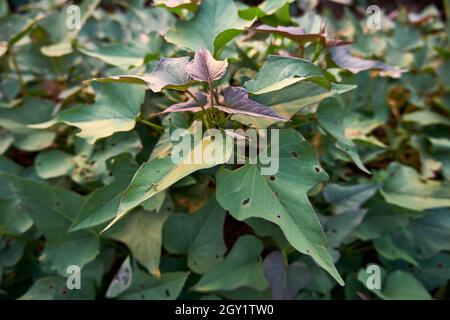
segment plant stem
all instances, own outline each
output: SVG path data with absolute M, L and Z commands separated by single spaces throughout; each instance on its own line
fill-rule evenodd
M 186 94 L 187 94 L 196 102 L 198 106 L 200 106 L 203 112 L 203 118 L 205 122 L 207 129 L 209 129 L 209 124 L 208 117 L 209 119 L 209 114 L 202 104 L 199 101 L 192 92 L 188 89 L 185 90 Z
M 25 93 L 25 84 L 21 73 L 16 60 L 14 56 L 13 48 L 9 46 L 8 51 L 8 55 L 10 59 L 11 63 L 16 74 L 17 74 L 20 85 L 20 92 L 23 96 Z
M 164 132 L 164 128 L 161 126 L 151 122 L 144 119 L 138 118 L 137 121 L 142 123 L 152 128 L 161 133 Z

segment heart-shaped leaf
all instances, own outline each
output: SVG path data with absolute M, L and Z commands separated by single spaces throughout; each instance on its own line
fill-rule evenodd
M 340 67 L 348 70 L 353 73 L 357 73 L 365 70 L 374 69 L 381 70 L 380 75 L 385 76 L 389 76 L 393 78 L 400 78 L 402 73 L 406 71 L 397 67 L 388 65 L 380 61 L 372 60 L 368 60 L 352 56 L 350 49 L 346 47 L 336 47 L 331 50 L 331 57 L 334 62 Z
M 198 283 L 193 286 L 192 290 L 204 292 L 221 290 L 228 291 L 241 287 L 248 287 L 260 290 L 267 288 L 268 284 L 263 273 L 263 265 L 260 260 L 260 256 L 263 246 L 259 239 L 250 235 L 246 235 L 238 238 L 230 252 L 228 253 L 223 262 L 217 265 L 201 277 Z
M 200 81 L 206 82 L 210 85 L 213 81 L 221 79 L 226 72 L 228 65 L 228 61 L 219 61 L 213 58 L 210 52 L 207 49 L 201 48 L 196 52 L 193 62 L 192 60 L 185 68 L 185 71 L 194 79 Z
M 188 21 L 179 21 L 176 25 L 175 30 L 170 30 L 165 37 L 167 41 L 181 47 L 187 48 L 193 51 L 197 51 L 201 48 L 205 48 L 212 52 L 216 53 L 220 49 L 243 30 L 251 25 L 254 21 L 248 21 L 240 18 L 233 0 L 203 0 L 195 17 Z
M 91 81 L 108 82 L 115 82 L 145 85 L 154 92 L 160 92 L 164 89 L 169 89 L 185 91 L 193 81 L 187 73 L 186 74 L 185 68 L 189 63 L 189 57 L 182 57 L 178 58 L 162 58 L 154 69 L 150 74 L 141 76 L 135 75 L 119 75 L 103 78 L 95 78 Z
M 287 265 L 283 254 L 279 251 L 274 251 L 265 257 L 264 262 L 264 273 L 270 284 L 273 299 L 278 300 L 292 300 L 301 289 L 305 288 L 311 279 L 311 275 L 306 265 L 300 261 L 296 261 L 289 265 Z
M 100 244 L 96 234 L 91 230 L 83 230 L 69 233 L 68 229 L 73 222 L 78 211 L 83 202 L 82 197 L 76 193 L 68 190 L 51 186 L 31 180 L 22 178 L 5 173 L 0 173 L 0 183 L 2 190 L 6 190 L 10 189 L 9 194 L 15 201 L 19 201 L 22 209 L 32 218 L 38 230 L 45 236 L 46 244 L 45 250 L 42 254 L 42 258 L 53 269 L 63 276 L 66 276 L 67 267 L 71 265 L 77 265 L 81 268 L 94 259 L 99 253 Z M 1 199 L 4 201 L 9 199 Z
M 280 121 L 287 121 L 287 119 L 279 115 L 270 108 L 252 100 L 248 96 L 248 92 L 244 88 L 238 87 L 227 87 L 224 92 L 224 105 L 218 105 L 217 108 L 227 113 L 234 114 L 240 114 L 258 117 Z
M 267 57 L 267 58 L 263 66 L 253 78 L 245 83 L 244 86 L 247 90 L 253 94 L 262 94 L 282 89 L 288 86 L 301 81 L 308 80 L 315 82 L 329 89 L 330 85 L 323 72 L 320 68 L 309 61 L 304 59 L 281 56 L 271 55 Z
M 107 137 L 116 132 L 124 131 L 128 131 L 134 128 L 136 117 L 141 113 L 141 106 L 144 101 L 145 93 L 145 89 L 137 85 L 108 83 L 92 83 L 97 95 L 96 101 L 93 105 L 85 106 L 78 106 L 62 111 L 51 121 L 36 125 L 31 125 L 32 128 L 47 128 L 59 122 L 63 122 L 80 128 L 81 130 L 77 135 L 85 139 L 91 144 L 101 138 Z
M 184 213 L 175 213 L 168 219 L 164 227 L 164 246 L 167 251 L 176 254 L 187 254 L 189 268 L 193 271 L 200 274 L 204 273 L 222 261 L 226 250 L 224 239 L 223 231 L 225 216 L 225 210 L 213 199 L 208 202 L 198 211 L 190 214 Z
M 353 141 L 345 136 L 345 131 L 343 125 L 344 110 L 342 106 L 338 100 L 333 98 L 328 98 L 321 102 L 317 110 L 317 118 L 320 126 L 336 140 L 336 147 L 349 156 L 357 166 L 361 170 L 369 174 L 371 173 L 364 165 L 357 151 L 357 149 Z
M 326 239 L 317 216 L 308 199 L 307 192 L 319 183 L 327 180 L 328 176 L 318 162 L 312 146 L 297 132 L 291 129 L 280 130 L 279 157 L 279 168 L 278 173 L 272 176 L 262 176 L 257 165 L 246 165 L 234 171 L 221 168 L 216 174 L 217 182 L 217 198 L 220 204 L 229 211 L 232 216 L 239 220 L 243 220 L 253 217 L 263 218 L 278 225 L 291 245 L 302 253 L 310 255 L 318 264 L 332 275 L 339 283 L 344 284 L 334 265 L 328 248 Z
M 390 164 L 387 171 L 388 177 L 384 183 L 381 192 L 384 198 L 387 202 L 395 205 L 413 210 L 423 210 L 435 208 L 450 207 L 450 190 L 447 185 L 437 181 L 428 180 L 424 181 L 414 169 L 395 162 Z
M 160 192 L 168 188 L 178 181 L 194 172 L 203 169 L 227 162 L 226 156 L 221 157 L 217 157 L 212 154 L 216 148 L 222 149 L 224 146 L 219 144 L 218 140 L 213 141 L 211 137 L 205 137 L 193 148 L 183 155 L 183 160 L 177 163 L 170 157 L 152 160 L 142 165 L 136 173 L 128 187 L 123 194 L 117 214 L 115 218 L 103 231 L 109 228 L 119 220 L 123 218 L 129 211 Z M 202 155 L 201 161 L 194 161 L 196 153 Z

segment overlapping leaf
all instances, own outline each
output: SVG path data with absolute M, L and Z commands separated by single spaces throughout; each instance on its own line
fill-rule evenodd
M 196 51 L 203 48 L 215 53 L 247 27 L 251 25 L 252 21 L 243 20 L 238 15 L 234 2 L 231 0 L 203 0 L 198 12 L 194 18 L 188 21 L 179 21 L 176 25 L 175 30 L 169 30 L 165 37 L 167 41 L 181 47 Z
M 305 254 L 311 255 L 316 262 L 333 276 L 339 283 L 344 284 L 333 264 L 331 256 L 326 244 L 326 239 L 322 230 L 316 214 L 307 197 L 307 192 L 319 183 L 327 180 L 328 176 L 318 162 L 311 146 L 301 135 L 290 129 L 280 131 L 279 169 L 278 173 L 269 177 L 260 175 L 258 167 L 254 165 L 246 165 L 234 171 L 222 169 L 217 173 L 217 198 L 220 204 L 229 211 L 236 219 L 241 220 L 253 217 L 263 218 L 276 224 L 280 227 L 286 238 L 294 248 Z
M 139 86 L 128 84 L 115 84 L 111 83 L 97 84 L 93 84 L 97 94 L 96 101 L 93 105 L 87 106 L 77 106 L 61 112 L 51 121 L 37 125 L 30 126 L 34 128 L 47 128 L 59 122 L 63 122 L 77 127 L 81 130 L 77 135 L 85 139 L 90 143 L 94 143 L 98 139 L 110 136 L 115 132 L 128 131 L 134 128 L 135 124 L 135 118 L 141 113 L 140 109 L 145 97 L 145 89 Z

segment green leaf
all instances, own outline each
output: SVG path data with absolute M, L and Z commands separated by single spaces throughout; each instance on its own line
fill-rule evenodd
M 379 184 L 369 183 L 364 184 L 348 185 L 328 184 L 324 189 L 324 193 L 325 200 L 333 205 L 333 213 L 338 215 L 344 212 L 349 211 L 356 210 L 360 208 L 368 199 L 372 197 L 379 188 Z
M 401 229 L 392 234 L 391 237 L 396 245 L 398 247 L 402 249 L 412 256 L 418 259 L 427 259 L 437 254 L 441 251 L 450 250 L 450 222 L 449 209 L 434 209 L 431 212 L 420 218 L 410 221 L 406 228 Z
M 84 25 L 99 4 L 101 0 L 85 0 L 79 5 L 80 15 L 79 20 L 80 26 L 69 31 L 62 37 L 61 41 L 55 44 L 50 45 L 41 47 L 41 52 L 45 55 L 51 57 L 59 57 L 73 52 L 72 43 L 76 38 Z M 66 26 L 70 18 L 67 13 L 62 13 L 63 17 L 62 22 L 66 25 L 62 26 L 51 26 L 54 28 L 56 27 L 65 30 L 69 30 Z
M 167 251 L 176 254 L 187 254 L 188 266 L 192 271 L 202 274 L 206 272 L 221 262 L 226 251 L 224 240 L 223 230 L 225 217 L 224 210 L 214 199 L 210 199 L 201 209 L 194 213 L 189 214 L 183 213 L 175 213 L 168 219 L 164 227 L 164 246 Z
M 127 70 L 134 67 L 138 67 L 143 65 L 148 54 L 154 55 L 153 58 L 157 58 L 157 54 L 161 51 L 162 41 L 160 37 L 152 34 L 151 39 L 148 45 L 144 45 L 140 43 L 134 43 L 124 44 L 120 43 L 107 45 L 108 46 L 89 48 L 78 48 L 79 51 L 88 56 L 99 59 L 106 63 L 117 67 L 124 70 Z
M 260 256 L 263 246 L 260 240 L 253 236 L 247 235 L 239 237 L 231 250 L 227 255 L 222 263 L 219 264 L 203 275 L 197 284 L 190 289 L 203 292 L 224 290 L 222 291 L 228 291 L 243 287 L 249 287 L 259 290 L 263 290 L 267 288 L 268 284 L 263 273 L 263 265 Z
M 86 142 L 82 139 L 76 138 L 74 143 L 75 155 L 69 154 L 60 150 L 46 150 L 38 154 L 35 160 L 36 168 L 36 172 L 39 177 L 46 179 L 58 177 L 64 175 L 70 176 L 72 180 L 80 184 L 85 185 L 101 180 L 105 181 L 110 179 L 110 172 L 107 168 L 107 160 L 120 154 L 130 154 L 134 157 L 142 148 L 138 134 L 133 131 L 131 132 L 119 132 L 108 138 L 100 140 L 93 145 Z
M 74 163 L 71 155 L 65 152 L 58 149 L 53 149 L 44 151 L 38 154 L 36 158 L 36 172 L 38 176 L 44 179 L 48 179 L 66 175 L 69 175 L 74 167 Z
M 183 155 L 182 163 L 175 163 L 171 157 L 152 160 L 142 165 L 136 173 L 121 199 L 119 209 L 115 218 L 104 230 L 106 230 L 119 220 L 123 218 L 129 211 L 160 192 L 168 188 L 178 181 L 196 171 L 203 169 L 210 168 L 218 164 L 222 164 L 228 160 L 223 157 L 215 157 L 211 154 L 214 149 L 223 150 L 223 145 L 219 145 L 218 142 L 213 142 L 211 137 L 206 137 L 200 142 Z M 201 161 L 195 161 L 194 154 L 202 154 Z
M 387 259 L 392 260 L 403 260 L 416 266 L 418 265 L 417 261 L 411 256 L 409 252 L 398 246 L 392 238 L 388 236 L 384 237 L 378 238 L 373 241 L 374 247 L 380 255 Z
M 431 111 L 427 110 L 418 110 L 420 111 L 416 111 L 409 113 L 404 114 L 402 118 L 403 120 L 404 121 L 417 123 L 423 126 L 442 124 L 445 125 L 450 126 L 450 120 L 443 116 Z
M 47 241 L 44 251 L 41 258 L 45 261 L 50 263 L 53 269 L 57 271 L 60 275 L 66 275 L 66 268 L 71 265 L 77 265 L 81 268 L 89 262 L 95 259 L 99 252 L 99 242 L 96 234 L 91 231 L 80 231 L 69 233 L 67 232 L 74 219 L 83 200 L 79 195 L 71 191 L 50 186 L 37 182 L 17 177 L 4 173 L 0 173 L 0 185 L 9 185 L 13 187 L 11 196 L 19 200 L 22 208 L 33 220 L 39 231 L 43 233 Z
M 294 84 L 273 92 L 269 92 L 264 94 L 251 96 L 251 99 L 263 105 L 272 107 L 273 111 L 282 116 L 289 119 L 295 114 L 308 106 L 312 106 L 326 98 L 344 93 L 354 89 L 356 87 L 352 85 L 345 85 L 332 83 L 330 90 L 328 90 L 322 86 L 310 81 L 303 82 L 301 81 Z M 267 119 L 263 119 L 249 116 L 240 115 L 232 117 L 242 123 L 257 128 L 266 128 L 275 123 L 276 121 Z
M 306 80 L 312 81 L 318 83 L 326 88 L 330 88 L 330 83 L 325 77 L 322 69 L 307 60 L 283 56 L 269 55 L 264 64 L 255 76 L 254 78 L 246 82 L 243 86 L 251 93 L 258 95 L 283 89 L 288 86 Z
M 420 282 L 415 277 L 408 273 L 398 270 L 388 274 L 383 282 L 382 289 L 372 289 L 371 291 L 384 300 L 429 300 L 433 298 L 430 295 Z M 369 276 L 365 269 L 362 269 L 358 274 L 358 280 L 364 284 L 366 284 L 366 280 Z
M 70 231 L 74 231 L 101 225 L 114 218 L 117 212 L 123 192 L 126 188 L 131 180 L 138 167 L 136 163 L 128 156 L 120 156 L 109 160 L 108 167 L 114 178 L 114 180 L 106 185 L 97 189 L 87 196 L 86 200 L 81 207 L 72 226 L 70 227 Z
M 49 277 L 40 278 L 36 280 L 28 291 L 19 298 L 19 300 L 91 300 L 95 298 L 96 292 L 93 281 L 85 281 L 79 290 L 68 290 L 67 288 L 66 279 L 61 277 L 51 276 Z
M 141 113 L 141 106 L 144 101 L 145 91 L 144 87 L 128 84 L 92 83 L 97 96 L 94 104 L 87 106 L 77 106 L 61 112 L 51 121 L 37 125 L 30 126 L 34 128 L 45 128 L 59 122 L 63 122 L 77 127 L 81 130 L 77 135 L 92 144 L 97 140 L 111 135 L 116 132 L 124 131 L 128 131 L 134 128 L 136 117 Z
M 132 268 L 129 274 L 132 278 L 131 285 L 122 293 L 118 297 L 118 299 L 125 300 L 173 300 L 178 297 L 186 281 L 188 274 L 184 272 L 171 272 L 162 274 L 159 278 L 152 276 L 145 272 L 139 269 L 136 263 L 132 263 Z
M 326 217 L 324 224 L 324 228 L 326 229 L 326 235 L 329 247 L 335 248 L 339 246 L 352 232 L 362 221 L 366 213 L 366 209 L 360 209 L 358 210 L 350 211 L 341 213 L 330 217 Z
M 54 108 L 54 104 L 52 102 L 45 100 L 33 98 L 27 98 L 21 106 L 9 109 L 0 108 L 0 126 L 12 132 L 14 136 L 14 140 L 13 145 L 20 149 L 27 151 L 37 151 L 45 148 L 51 145 L 56 135 L 55 133 L 48 130 L 32 129 L 28 126 L 51 119 Z
M 111 228 L 105 235 L 126 244 L 130 249 L 134 257 L 152 274 L 156 276 L 160 275 L 159 265 L 160 261 L 162 241 L 162 233 L 163 225 L 171 213 L 167 210 L 162 210 L 162 212 L 149 212 L 139 208 L 131 213 L 127 218 L 120 221 Z
M 133 278 L 133 274 L 129 255 L 121 265 L 119 269 L 114 277 L 107 290 L 106 295 L 107 298 L 115 298 L 119 295 L 123 293 L 127 289 L 128 289 L 131 284 Z
M 246 165 L 234 171 L 221 168 L 217 174 L 217 198 L 220 204 L 232 214 L 238 221 L 253 217 L 260 217 L 276 224 L 280 227 L 286 238 L 294 248 L 305 254 L 312 256 L 315 261 L 332 275 L 339 283 L 344 284 L 333 263 L 332 258 L 326 244 L 326 239 L 317 216 L 308 199 L 307 192 L 318 184 L 327 180 L 328 176 L 318 162 L 312 146 L 297 132 L 291 129 L 280 130 L 279 172 L 272 176 L 261 176 L 257 166 L 253 165 Z
M 345 136 L 345 129 L 343 125 L 344 111 L 342 105 L 335 99 L 329 98 L 321 102 L 317 110 L 317 118 L 320 126 L 336 140 L 336 147 L 350 157 L 357 167 L 368 174 L 370 174 L 370 172 L 364 165 L 357 151 L 355 144 L 350 139 Z
M 441 253 L 429 259 L 420 261 L 420 266 L 415 271 L 417 278 L 426 286 L 428 290 L 433 290 L 439 287 L 446 285 L 450 276 L 450 255 L 446 253 Z
M 388 177 L 384 182 L 381 192 L 385 200 L 389 203 L 413 210 L 422 210 L 445 207 L 450 207 L 450 190 L 445 182 L 443 183 L 438 181 L 428 180 L 423 181 L 418 173 L 412 168 L 396 163 L 391 163 L 388 168 Z
M 178 21 L 174 30 L 169 30 L 165 37 L 167 41 L 181 47 L 189 49 L 193 51 L 197 51 L 201 48 L 207 49 L 211 52 L 217 53 L 227 43 L 253 23 L 253 21 L 249 21 L 239 18 L 234 2 L 231 0 L 204 0 L 201 4 L 198 12 L 194 18 L 188 21 Z

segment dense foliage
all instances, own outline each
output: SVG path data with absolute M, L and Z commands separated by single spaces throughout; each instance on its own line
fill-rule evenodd
M 356 1 L 351 5 L 322 1 L 264 0 L 257 7 L 231 0 L 80 1 L 79 22 L 70 1 L 0 2 L 0 299 L 444 299 L 450 296 L 450 76 L 450 10 L 448 1 L 419 9 L 386 4 L 374 21 L 380 28 L 370 27 L 367 1 Z M 173 163 L 171 134 L 178 128 L 193 133 L 197 122 L 230 135 L 229 129 L 273 128 L 279 133 L 279 171 L 263 176 L 264 163 L 229 164 L 225 159 L 204 159 L 199 163 Z M 381 267 L 381 288 L 367 286 L 369 263 Z M 81 289 L 68 287 L 65 280 L 80 268 Z M 220 140 L 205 136 L 193 148 L 217 146 Z M 233 138 L 245 140 L 241 134 L 233 132 Z M 78 21 L 81 28 L 69 27 Z

